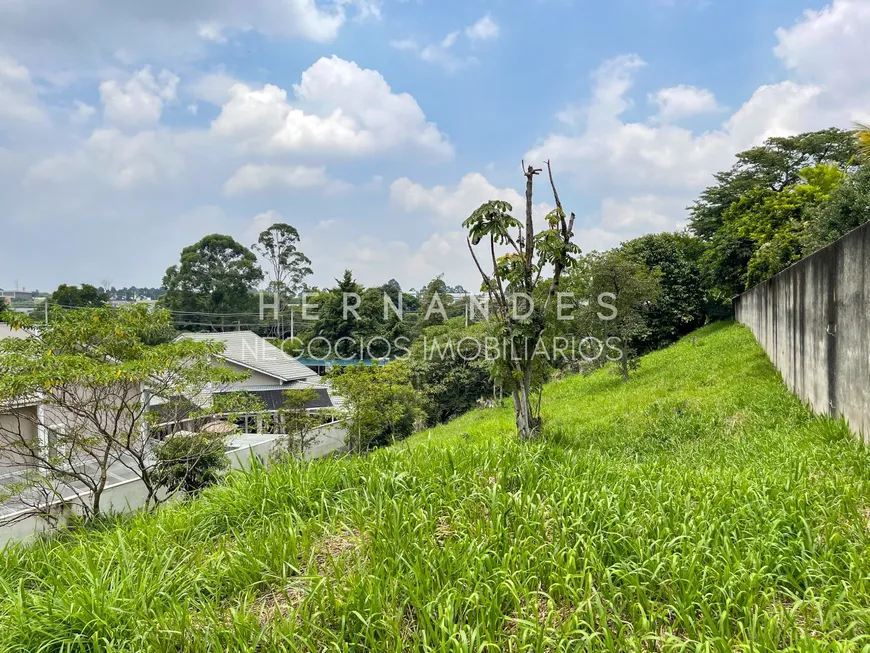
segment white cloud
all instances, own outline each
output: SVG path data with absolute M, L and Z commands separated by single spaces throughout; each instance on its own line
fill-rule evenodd
M 223 32 L 223 27 L 215 23 L 203 23 L 198 28 L 197 32 L 198 36 L 204 40 L 220 44 L 226 43 L 227 39 Z
M 332 192 L 340 192 L 348 189 L 350 185 L 345 182 L 332 179 L 327 175 L 326 167 L 264 165 L 248 164 L 238 169 L 224 185 L 224 192 L 231 196 L 272 189 L 303 189 L 320 187 Z
M 479 41 L 495 39 L 499 36 L 500 30 L 498 24 L 493 21 L 490 15 L 487 14 L 465 29 L 465 33 L 468 38 L 473 41 Z
M 714 94 L 708 90 L 686 85 L 681 85 L 671 88 L 662 89 L 650 96 L 650 100 L 659 107 L 658 118 L 664 122 L 674 121 L 679 119 L 717 111 L 719 107 Z
M 821 105 L 821 88 L 788 81 L 759 88 L 752 97 L 718 129 L 699 134 L 671 124 L 651 125 L 639 122 L 624 122 L 621 115 L 632 105 L 627 95 L 633 84 L 633 74 L 645 64 L 635 56 L 625 56 L 606 62 L 593 76 L 593 100 L 582 110 L 572 109 L 569 121 L 562 111 L 562 121 L 579 130 L 579 134 L 552 133 L 528 153 L 527 158 L 534 160 L 551 159 L 556 170 L 569 172 L 578 186 L 588 192 L 607 196 L 619 192 L 660 192 L 664 189 L 680 189 L 694 193 L 710 180 L 710 175 L 729 166 L 735 153 L 761 142 L 765 137 L 824 127 L 848 121 L 843 110 L 828 111 Z
M 424 214 L 437 221 L 458 226 L 466 219 L 481 205 L 490 200 L 502 200 L 511 204 L 515 215 L 522 216 L 525 209 L 525 197 L 515 190 L 510 188 L 499 189 L 492 184 L 481 173 L 469 173 L 463 177 L 456 186 L 450 187 L 438 185 L 428 188 L 407 178 L 400 178 L 392 183 L 390 191 L 391 202 L 394 207 L 404 211 Z M 534 204 L 535 217 L 543 217 L 551 208 L 547 202 Z
M 230 88 L 242 82 L 234 77 L 221 73 L 211 73 L 202 76 L 190 85 L 189 91 L 196 98 L 220 106 L 227 102 L 230 96 Z
M 690 203 L 686 200 L 675 200 L 670 198 L 653 195 L 644 195 L 629 198 L 625 200 L 619 200 L 612 198 L 603 198 L 601 209 L 601 224 L 608 229 L 618 231 L 636 231 L 641 230 L 670 231 L 677 229 L 684 207 Z
M 55 184 L 88 184 L 92 186 L 102 184 L 119 189 L 129 189 L 168 181 L 179 176 L 185 168 L 185 158 L 169 134 L 157 131 L 145 131 L 129 136 L 116 129 L 97 129 L 78 150 L 68 154 L 59 154 L 43 160 L 32 166 L 27 173 L 27 183 L 49 182 Z
M 109 80 L 100 84 L 100 95 L 106 119 L 110 122 L 119 125 L 129 126 L 148 125 L 158 122 L 161 116 L 164 104 L 175 99 L 179 78 L 168 70 L 162 70 L 156 77 L 148 66 L 135 73 L 126 83 L 122 84 L 115 80 Z
M 440 65 L 452 73 L 465 66 L 477 62 L 474 57 L 465 57 L 455 54 L 454 47 L 457 43 L 460 35 L 460 31 L 454 31 L 445 36 L 440 42 L 422 46 L 413 38 L 409 38 L 391 41 L 390 44 L 395 50 L 412 52 L 423 61 Z
M 0 55 L 0 130 L 7 126 L 14 126 L 27 125 L 38 126 L 47 123 L 48 118 L 38 96 L 38 92 L 28 69 L 13 59 Z
M 199 0 L 113 0 L 110 12 L 102 2 L 70 2 L 66 0 L 29 0 L 25 2 L 5 2 L 0 27 L 0 41 L 9 52 L 19 53 L 19 59 L 38 70 L 68 71 L 73 63 L 84 63 L 90 66 L 115 62 L 120 54 L 128 65 L 148 61 L 165 62 L 206 55 L 209 42 L 221 42 L 234 34 L 252 30 L 270 37 L 291 38 L 323 43 L 333 42 L 350 17 L 361 21 L 380 17 L 380 0 Z
M 75 110 L 70 115 L 70 119 L 73 123 L 80 124 L 88 122 L 97 110 L 92 106 L 85 103 L 79 100 L 74 101 Z
M 775 49 L 776 55 L 782 60 L 797 80 L 824 84 L 826 88 L 837 94 L 857 95 L 866 99 L 870 91 L 870 38 L 870 3 L 865 0 L 834 0 L 829 5 L 819 11 L 806 11 L 802 19 L 790 28 L 779 28 L 776 33 L 778 44 Z
M 404 39 L 394 40 L 390 42 L 390 46 L 396 50 L 405 51 L 419 51 L 420 47 L 416 40 L 412 38 L 408 38 Z
M 462 30 L 458 30 L 448 33 L 440 42 L 422 45 L 415 38 L 407 38 L 391 41 L 390 44 L 394 49 L 413 53 L 423 61 L 440 65 L 450 72 L 454 72 L 463 67 L 477 63 L 477 59 L 473 56 L 457 54 L 456 47 L 462 34 L 470 42 L 476 42 L 496 39 L 499 34 L 499 26 L 487 15 Z
M 319 60 L 303 73 L 300 84 L 293 86 L 297 102 L 291 105 L 284 90 L 269 83 L 259 90 L 240 83 L 230 89 L 230 97 L 211 127 L 216 135 L 235 139 L 244 150 L 273 154 L 284 152 L 305 152 L 317 154 L 366 155 L 415 151 L 427 154 L 437 159 L 451 158 L 454 149 L 434 123 L 429 122 L 414 98 L 406 93 L 394 93 L 380 73 L 333 56 Z

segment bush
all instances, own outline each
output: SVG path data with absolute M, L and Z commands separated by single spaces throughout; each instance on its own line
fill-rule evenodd
M 217 434 L 180 432 L 170 436 L 155 448 L 155 453 L 157 460 L 155 476 L 158 485 L 171 493 L 182 491 L 188 497 L 196 496 L 205 488 L 218 482 L 221 472 L 230 465 L 226 453 L 225 436 Z

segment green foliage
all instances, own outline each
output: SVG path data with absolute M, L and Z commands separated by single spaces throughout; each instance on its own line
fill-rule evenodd
M 711 302 L 704 289 L 701 268 L 704 245 L 700 240 L 687 234 L 677 233 L 649 234 L 622 244 L 620 249 L 628 259 L 658 272 L 660 290 L 654 302 L 645 313 L 649 336 L 636 339 L 638 348 L 643 353 L 669 345 L 677 339 L 703 325 Z
M 354 360 L 401 355 L 401 347 L 408 345 L 417 332 L 420 303 L 416 298 L 404 293 L 396 281 L 392 280 L 383 286 L 365 288 L 354 279 L 351 270 L 345 270 L 343 277 L 335 280 L 337 285 L 328 291 L 322 292 L 311 299 L 310 303 L 316 306 L 317 319 L 310 331 L 301 335 L 302 341 L 309 342 L 312 353 L 318 356 Z M 359 306 L 354 297 L 348 297 L 345 312 L 345 293 L 359 295 Z M 397 315 L 393 307 L 400 307 L 402 311 L 402 319 Z M 385 294 L 388 300 L 391 306 L 385 304 Z M 332 345 L 331 352 L 326 342 Z
M 808 226 L 803 238 L 804 250 L 809 253 L 825 247 L 870 220 L 870 164 L 865 164 L 838 186 L 831 191 L 829 197 L 809 210 Z
M 717 324 L 645 359 L 642 373 L 628 386 L 605 374 L 568 378 L 545 388 L 544 407 L 554 438 L 518 444 L 510 408 L 480 411 L 367 456 L 300 462 L 233 473 L 194 502 L 166 506 L 155 515 L 139 514 L 95 530 L 6 549 L 0 571 L 0 650 L 211 651 L 345 650 L 350 651 L 609 651 L 860 651 L 867 645 L 870 562 L 866 512 L 870 475 L 870 454 L 832 420 L 816 418 L 786 390 L 750 332 L 740 327 Z
M 831 129 L 792 137 L 770 139 L 763 145 L 737 155 L 738 161 L 731 170 L 716 175 L 716 184 L 705 190 L 690 210 L 691 231 L 709 244 L 704 260 L 708 272 L 707 285 L 721 297 L 728 298 L 774 275 L 811 252 L 816 211 L 824 203 L 852 170 L 858 151 L 858 144 L 852 132 Z
M 167 293 L 158 300 L 161 306 L 179 313 L 178 321 L 190 323 L 191 328 L 196 328 L 197 323 L 208 322 L 219 328 L 235 328 L 237 319 L 231 317 L 216 317 L 203 314 L 228 313 L 257 313 L 260 304 L 251 292 L 264 277 L 254 254 L 229 236 L 214 234 L 205 237 L 197 243 L 182 249 L 180 264 L 167 269 L 162 282 Z
M 690 222 L 692 231 L 699 237 L 709 242 L 725 223 L 724 213 L 747 192 L 758 189 L 780 192 L 799 183 L 803 169 L 822 164 L 833 165 L 843 170 L 851 165 L 859 151 L 853 132 L 836 129 L 828 129 L 789 137 L 770 138 L 762 145 L 736 155 L 737 161 L 731 170 L 715 174 L 716 183 L 702 192 L 699 198 L 690 209 Z
M 312 274 L 311 261 L 298 249 L 299 235 L 298 231 L 290 225 L 283 223 L 275 223 L 260 233 L 257 243 L 252 246 L 252 250 L 259 254 L 266 260 L 270 267 L 270 287 L 272 291 L 293 296 L 301 290 L 304 279 Z
M 494 312 L 492 316 L 500 345 L 512 355 L 498 357 L 493 364 L 493 375 L 512 396 L 516 417 L 517 433 L 522 440 L 530 440 L 541 432 L 540 401 L 532 402 L 532 393 L 539 391 L 550 365 L 535 353 L 553 317 L 554 298 L 559 287 L 563 271 L 572 265 L 580 250 L 572 241 L 575 215 L 567 217 L 562 207 L 548 161 L 547 170 L 556 208 L 546 216 L 547 227 L 539 232 L 535 232 L 533 196 L 534 178 L 543 171 L 530 165 L 523 171 L 526 179 L 525 200 L 525 222 L 511 216 L 512 206 L 507 202 L 492 200 L 480 206 L 462 225 L 468 231 L 467 239 L 468 247 L 482 280 L 482 289 L 487 292 Z M 517 310 L 519 298 L 524 299 L 530 311 L 524 312 Z M 508 253 L 498 257 L 495 250 L 499 246 L 508 247 Z M 475 248 L 483 241 L 488 241 L 479 258 Z M 491 266 L 482 262 L 490 258 Z M 549 279 L 544 276 L 545 271 L 552 275 Z
M 71 500 L 87 518 L 101 515 L 101 495 L 110 479 L 109 467 L 120 459 L 139 476 L 148 491 L 147 506 L 159 503 L 149 432 L 156 416 L 149 410 L 152 396 L 167 400 L 181 396 L 195 396 L 206 388 L 236 382 L 247 376 L 213 364 L 213 357 L 221 352 L 223 345 L 186 339 L 168 340 L 164 337 L 171 326 L 171 317 L 165 310 L 150 311 L 142 305 L 119 308 L 52 309 L 50 322 L 36 330 L 30 318 L 18 313 L 4 317 L 14 326 L 26 328 L 36 334 L 26 339 L 0 339 L 0 405 L 30 404 L 37 396 L 44 410 L 35 412 L 28 422 L 4 422 L 0 429 L 0 459 L 26 459 L 33 473 L 18 498 L 34 497 L 34 510 L 42 496 L 71 492 L 74 484 L 78 489 Z M 28 426 L 51 433 L 47 443 L 30 437 Z
M 109 296 L 104 292 L 89 284 L 83 284 L 79 287 L 72 285 L 61 284 L 48 298 L 49 304 L 65 307 L 88 307 L 93 308 L 105 306 L 109 300 Z
M 408 361 L 414 386 L 423 396 L 425 410 L 431 424 L 446 422 L 474 408 L 478 401 L 493 394 L 493 382 L 491 378 L 492 362 L 488 360 L 483 349 L 488 335 L 486 324 L 473 324 L 466 326 L 463 318 L 454 318 L 444 324 L 426 328 L 411 349 Z
M 322 423 L 322 415 L 309 412 L 307 405 L 318 399 L 318 393 L 313 389 L 304 389 L 288 390 L 284 392 L 284 403 L 279 413 L 279 418 L 284 434 L 281 443 L 281 455 L 287 455 L 304 457 L 316 437 L 313 430 Z
M 203 432 L 195 433 L 179 432 L 169 436 L 154 448 L 156 462 L 154 477 L 157 486 L 172 493 L 181 492 L 188 498 L 194 498 L 203 490 L 219 481 L 222 473 L 230 464 L 226 454 L 226 436 Z
M 426 416 L 421 409 L 421 398 L 411 385 L 410 369 L 404 362 L 394 362 L 387 365 L 357 365 L 344 368 L 331 374 L 330 380 L 335 390 L 344 400 L 343 410 L 347 413 L 346 423 L 348 446 L 352 451 L 361 452 L 404 439 L 412 433 L 416 424 Z
M 616 358 L 624 380 L 629 381 L 629 371 L 636 368 L 639 352 L 652 333 L 649 324 L 650 313 L 661 292 L 660 269 L 651 270 L 646 266 L 631 259 L 622 250 L 613 250 L 603 253 L 594 252 L 586 256 L 570 270 L 566 286 L 573 291 L 582 306 L 576 322 L 566 321 L 561 323 L 582 336 L 595 336 L 611 351 L 618 350 L 618 354 L 607 353 L 608 361 Z

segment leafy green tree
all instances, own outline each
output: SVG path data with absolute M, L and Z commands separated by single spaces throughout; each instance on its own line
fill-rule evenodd
M 583 334 L 596 336 L 601 342 L 607 359 L 616 362 L 624 380 L 628 382 L 630 370 L 637 369 L 640 350 L 644 343 L 649 341 L 651 330 L 649 323 L 650 314 L 661 292 L 660 271 L 652 271 L 646 266 L 631 259 L 619 249 L 601 253 L 594 252 L 586 256 L 571 272 L 571 286 L 580 299 L 581 312 L 578 316 L 578 324 Z
M 165 310 L 149 311 L 144 305 L 119 308 L 86 308 L 73 311 L 54 309 L 48 324 L 35 329 L 32 320 L 21 314 L 4 315 L 4 319 L 33 333 L 28 339 L 0 339 L 0 405 L 26 405 L 39 397 L 40 409 L 20 412 L 20 421 L 0 428 L 0 461 L 22 460 L 26 471 L 16 496 L 37 514 L 43 514 L 47 502 L 65 496 L 87 518 L 101 515 L 103 494 L 111 478 L 109 471 L 115 463 L 135 473 L 147 489 L 146 505 L 153 506 L 160 502 L 150 427 L 154 424 L 151 407 L 156 398 L 168 401 L 180 395 L 196 397 L 247 377 L 212 362 L 222 350 L 222 344 L 185 339 L 149 344 L 154 334 L 164 333 L 171 324 L 171 317 Z M 34 432 L 47 434 L 43 437 L 32 437 Z
M 862 162 L 866 163 L 870 162 L 870 125 L 859 123 L 856 126 L 856 137 L 858 144 L 859 152 Z
M 803 249 L 805 253 L 813 252 L 834 242 L 849 232 L 870 220 L 870 164 L 865 164 L 833 190 L 828 198 L 809 209 L 808 226 L 803 236 Z
M 172 494 L 183 492 L 186 498 L 195 498 L 206 488 L 220 481 L 221 473 L 230 465 L 226 453 L 226 435 L 204 432 L 193 433 L 179 432 L 173 434 L 153 448 L 156 461 L 153 474 L 156 485 Z
M 304 279 L 312 274 L 311 261 L 297 246 L 300 239 L 298 231 L 293 227 L 284 223 L 276 223 L 260 233 L 257 243 L 253 244 L 252 249 L 266 260 L 269 265 L 269 271 L 270 289 L 292 296 L 301 290 Z
M 761 188 L 750 189 L 724 212 L 722 228 L 712 237 L 705 259 L 714 272 L 719 288 L 734 295 L 772 276 L 800 259 L 806 254 L 804 246 L 813 208 L 828 198 L 833 190 L 845 179 L 846 174 L 835 166 L 822 164 L 803 170 L 797 183 L 777 191 Z
M 83 284 L 79 287 L 72 285 L 61 284 L 48 298 L 49 304 L 57 306 L 68 307 L 101 307 L 106 305 L 109 300 L 108 294 L 89 284 Z
M 177 322 L 185 323 L 192 328 L 206 324 L 217 329 L 235 329 L 240 317 L 251 321 L 259 312 L 259 303 L 251 292 L 263 278 L 263 274 L 257 263 L 255 254 L 227 235 L 213 234 L 182 250 L 180 263 L 167 269 L 162 282 L 167 293 L 159 300 L 162 306 L 176 313 Z
M 313 302 L 317 305 L 317 319 L 313 330 L 314 336 L 324 343 L 323 347 L 331 348 L 331 355 L 348 359 L 359 357 L 359 342 L 355 342 L 365 332 L 371 329 L 364 319 L 358 319 L 350 308 L 356 305 L 352 296 L 362 296 L 364 289 L 353 277 L 352 270 L 345 270 L 341 279 L 336 279 L 336 286 L 329 291 L 319 294 Z
M 269 280 L 268 289 L 272 297 L 267 304 L 280 306 L 277 311 L 277 333 L 283 337 L 286 324 L 293 319 L 290 313 L 293 309 L 289 300 L 305 289 L 304 279 L 312 274 L 311 262 L 298 247 L 300 238 L 297 230 L 290 225 L 283 223 L 276 223 L 260 233 L 257 243 L 252 246 L 252 250 L 261 256 L 268 264 L 267 272 Z M 273 316 L 276 311 L 272 309 Z
M 394 362 L 386 365 L 355 365 L 330 374 L 330 380 L 337 393 L 343 397 L 347 428 L 347 444 L 349 449 L 358 453 L 403 439 L 413 433 L 415 424 L 425 417 L 421 407 L 421 398 L 411 385 L 411 371 L 404 362 Z
M 703 325 L 705 321 L 708 298 L 701 270 L 701 261 L 704 251 L 704 245 L 699 239 L 684 233 L 661 233 L 646 235 L 624 243 L 619 248 L 629 260 L 659 272 L 660 288 L 656 301 L 648 310 L 646 320 L 649 331 L 649 337 L 636 339 L 637 346 L 642 353 L 669 345 L 684 335 Z
M 488 333 L 486 323 L 465 325 L 464 318 L 454 318 L 443 324 L 426 328 L 412 346 L 408 360 L 414 387 L 422 394 L 426 413 L 431 424 L 445 422 L 474 408 L 478 400 L 488 396 L 492 393 L 492 364 L 487 358 L 485 347 Z
M 859 149 L 853 132 L 837 129 L 829 129 L 795 136 L 769 139 L 762 145 L 736 155 L 737 162 L 730 170 L 714 175 L 716 183 L 703 191 L 697 201 L 689 208 L 691 231 L 705 241 L 711 240 L 724 225 L 726 212 L 747 193 L 754 190 L 763 190 L 775 193 L 781 192 L 800 183 L 803 169 L 823 164 L 832 165 L 844 170 L 853 165 Z
M 448 319 L 455 316 L 455 303 L 441 274 L 428 283 L 422 292 L 420 300 L 420 327 L 426 327 L 445 323 L 445 314 Z
M 518 434 L 521 440 L 532 439 L 541 427 L 540 400 L 532 406 L 538 343 L 547 330 L 563 271 L 570 266 L 579 250 L 572 242 L 575 216 L 567 217 L 562 207 L 548 162 L 549 179 L 556 207 L 546 218 L 547 228 L 536 234 L 533 218 L 533 178 L 542 171 L 530 165 L 524 171 L 526 182 L 524 223 L 510 215 L 513 209 L 509 203 L 495 200 L 483 204 L 462 224 L 468 231 L 468 247 L 483 281 L 483 288 L 488 294 L 501 337 L 512 355 L 499 357 L 494 366 L 497 379 L 512 393 Z M 486 272 L 474 250 L 480 242 L 485 240 L 492 267 Z M 519 293 L 523 294 L 530 310 L 517 310 Z M 553 270 L 553 279 L 541 281 L 544 270 Z M 509 253 L 499 258 L 496 248 L 506 247 Z
M 279 443 L 279 457 L 286 455 L 304 457 L 309 450 L 317 435 L 313 430 L 322 423 L 321 415 L 310 412 L 307 406 L 318 398 L 316 390 L 309 388 L 288 390 L 284 392 L 284 402 L 278 414 L 278 418 L 283 435 Z

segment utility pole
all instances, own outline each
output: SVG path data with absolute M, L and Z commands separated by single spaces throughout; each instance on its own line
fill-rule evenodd
M 47 296 L 44 300 L 44 309 L 45 323 L 47 327 L 49 320 L 48 316 L 49 314 L 49 309 L 48 311 L 49 304 Z

